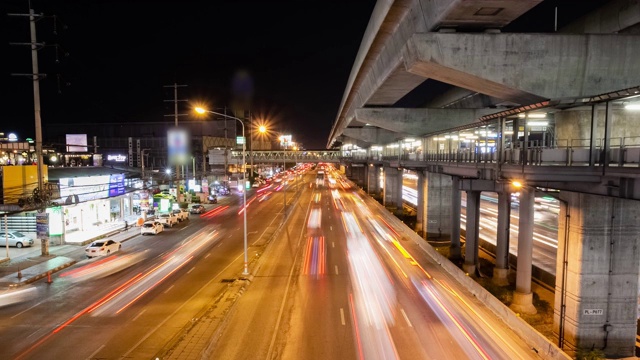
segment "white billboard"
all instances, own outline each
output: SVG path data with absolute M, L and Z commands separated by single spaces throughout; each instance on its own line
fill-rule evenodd
M 87 143 L 87 134 L 66 134 L 66 152 L 88 152 Z

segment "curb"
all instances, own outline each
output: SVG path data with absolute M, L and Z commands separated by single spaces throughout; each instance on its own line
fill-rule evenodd
M 14 288 L 29 284 L 34 282 L 45 277 L 46 277 L 48 272 L 55 273 L 76 263 L 76 259 L 71 261 L 63 264 L 46 272 L 39 274 L 19 283 L 9 285 L 9 288 Z

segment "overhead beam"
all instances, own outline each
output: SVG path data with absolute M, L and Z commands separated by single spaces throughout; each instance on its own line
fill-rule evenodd
M 375 126 L 397 133 L 404 133 L 413 136 L 419 136 L 425 134 L 449 129 L 454 127 L 466 125 L 473 123 L 479 117 L 495 112 L 495 109 L 434 109 L 420 108 L 416 109 L 410 108 L 361 108 L 356 110 L 355 120 Z
M 518 34 L 435 33 L 421 33 L 412 35 L 403 50 L 404 64 L 409 72 L 519 104 L 531 104 L 551 98 L 575 97 L 586 96 L 613 91 L 617 89 L 634 86 L 640 83 L 640 76 L 636 63 L 640 55 L 640 35 L 626 35 Z
M 397 133 L 385 129 L 367 126 L 362 128 L 347 128 L 343 131 L 343 135 L 361 141 L 366 142 L 369 146 L 374 145 L 384 145 L 393 142 L 404 135 Z

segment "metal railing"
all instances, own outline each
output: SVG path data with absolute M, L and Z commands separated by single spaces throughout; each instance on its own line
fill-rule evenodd
M 602 166 L 607 162 L 609 166 L 622 167 L 640 167 L 640 135 L 631 137 L 619 137 L 611 138 L 608 147 L 606 162 L 603 147 L 603 139 L 596 139 L 592 154 L 590 148 L 590 139 L 562 139 L 556 140 L 554 146 L 545 145 L 540 141 L 529 141 L 526 145 L 522 142 L 511 143 L 502 152 L 502 156 L 499 155 L 495 147 L 488 147 L 458 148 L 420 152 L 404 152 L 395 150 L 373 155 L 364 153 L 343 153 L 341 158 L 345 160 L 360 161 L 408 161 L 431 162 L 464 163 L 501 163 L 517 165 L 546 166 L 554 165 L 561 166 L 588 166 L 592 161 L 594 166 Z

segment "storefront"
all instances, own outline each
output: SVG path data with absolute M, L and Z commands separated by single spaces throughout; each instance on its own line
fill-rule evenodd
M 67 242 L 81 242 L 85 236 L 95 236 L 96 232 L 120 226 L 124 220 L 133 215 L 133 194 L 125 192 L 125 178 L 123 174 L 104 175 L 68 178 L 59 178 L 61 202 L 63 204 L 57 217 L 62 223 L 62 228 L 54 226 Z

